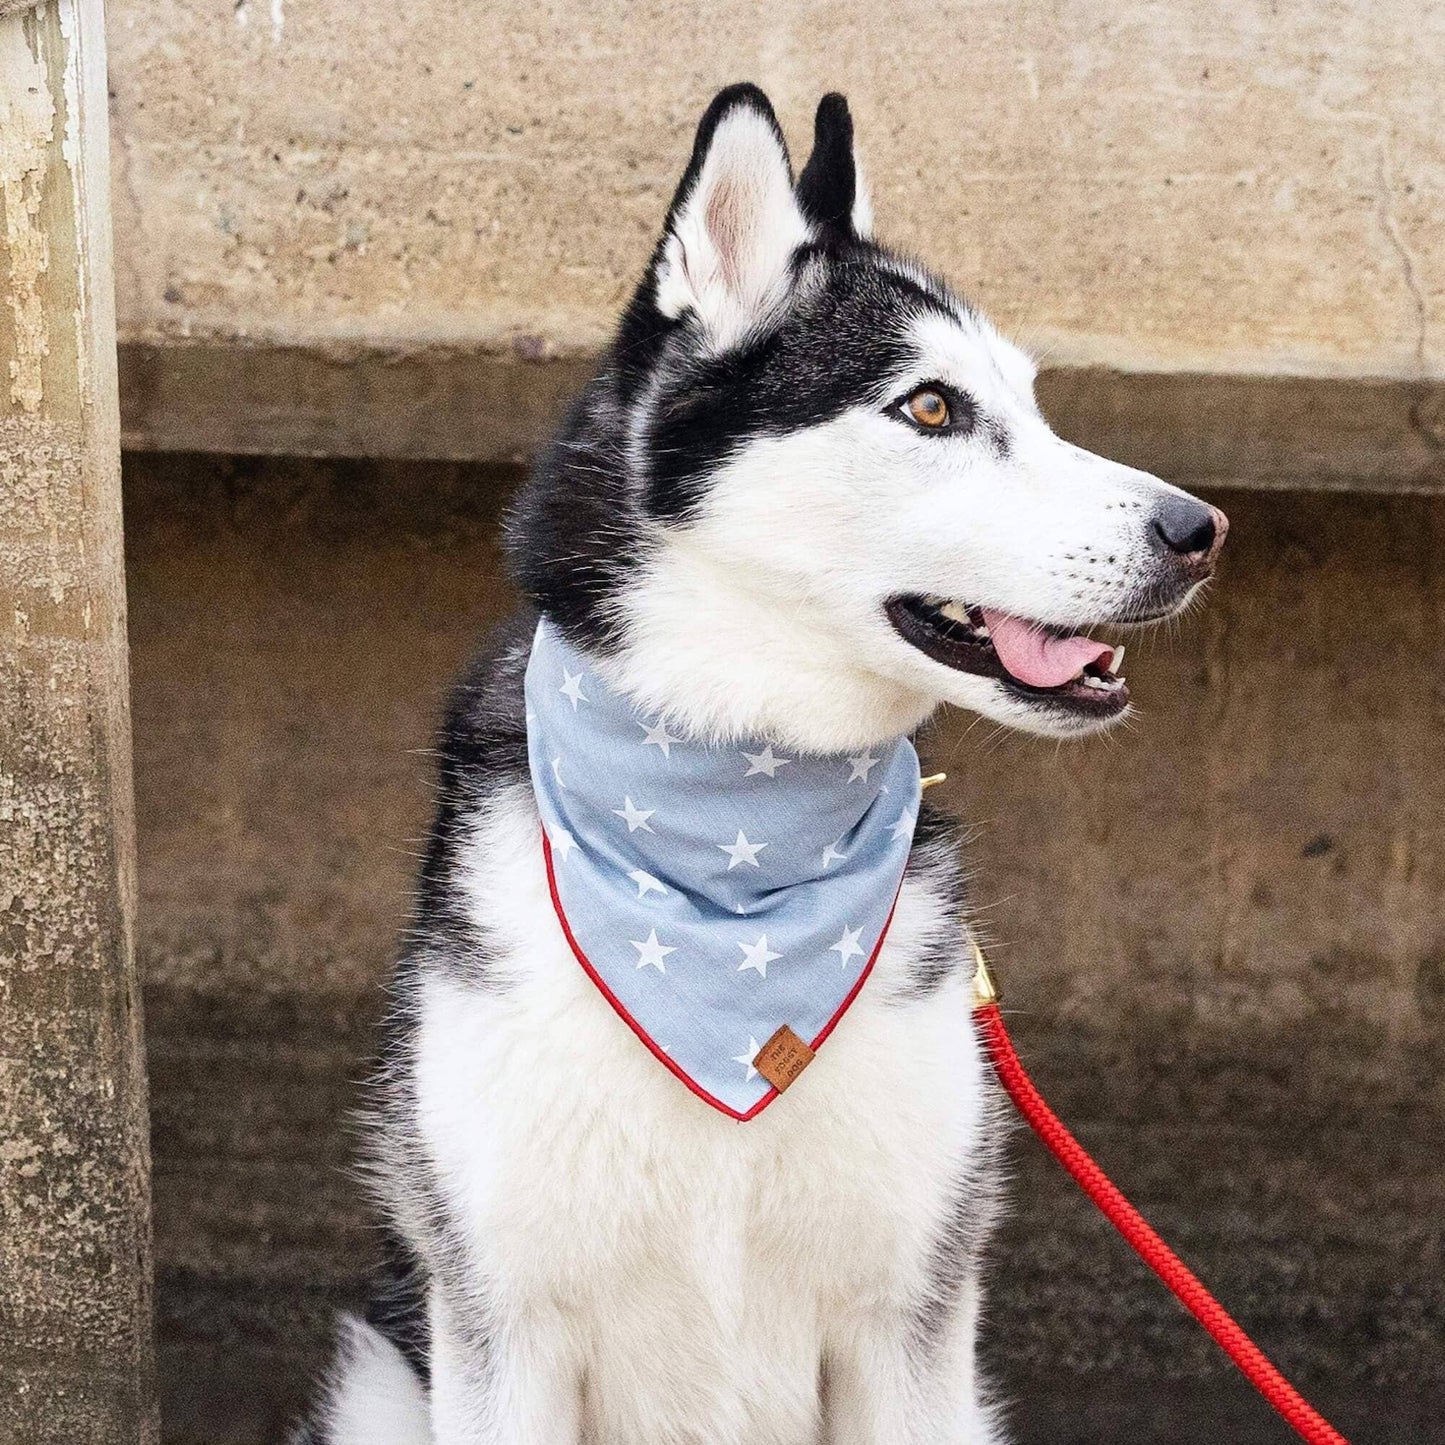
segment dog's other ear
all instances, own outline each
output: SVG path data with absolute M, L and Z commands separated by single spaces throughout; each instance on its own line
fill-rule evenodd
M 700 122 L 692 157 L 672 204 L 656 267 L 655 298 L 659 311 L 673 319 L 692 310 L 717 346 L 731 345 L 767 315 L 783 294 L 793 252 L 811 236 L 794 192 L 791 167 L 784 139 L 770 103 L 759 88 L 745 84 L 727 88 L 715 98 Z
M 852 118 L 846 99 L 836 92 L 824 95 L 816 111 L 814 148 L 797 186 L 798 200 L 805 216 L 821 233 L 839 239 L 867 239 L 872 235 L 873 217 L 867 189 L 857 162 Z

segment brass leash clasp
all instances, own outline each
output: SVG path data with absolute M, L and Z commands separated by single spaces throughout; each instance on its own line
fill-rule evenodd
M 970 939 L 975 965 L 973 977 L 973 1005 L 975 1010 L 999 1003 L 1001 999 L 1001 992 L 991 971 L 981 948 L 975 940 Z

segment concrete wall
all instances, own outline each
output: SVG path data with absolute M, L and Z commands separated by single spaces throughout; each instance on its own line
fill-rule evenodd
M 1445 1285 L 1439 1221 L 1445 1216 L 1445 852 L 1442 848 L 1445 500 L 1221 494 L 1234 523 L 1223 575 L 1207 607 L 1172 635 L 1130 645 L 1140 724 L 1121 735 L 1060 749 L 945 720 L 925 754 L 952 774 L 945 801 L 977 825 L 975 897 L 994 936 L 1018 1039 L 1048 1094 L 1147 1211 L 1351 1437 L 1382 1445 L 1445 1443 Z M 153 1080 L 162 1375 L 172 1445 L 262 1445 L 303 1389 L 333 1306 L 354 1297 L 372 1241 L 346 1166 L 345 1114 L 363 1066 L 429 808 L 429 736 L 446 681 L 511 595 L 500 573 L 495 519 L 513 478 L 472 467 L 132 457 L 127 482 L 144 958 Z M 1014 1216 L 996 1253 L 988 1355 L 1018 1401 L 1021 1442 L 1161 1442 L 1212 1436 L 1247 1445 L 1283 1439 L 1277 1424 L 1031 1141 L 1015 1138 Z
M 491 345 L 531 336 L 539 348 L 591 348 L 601 341 L 651 245 L 705 101 L 724 82 L 753 77 L 772 93 L 796 147 L 805 147 L 815 100 L 830 87 L 851 95 L 883 233 L 932 259 L 1012 327 L 1080 362 L 1142 369 L 1400 377 L 1439 376 L 1445 363 L 1445 246 L 1436 209 L 1444 175 L 1445 10 L 1427 0 L 1339 0 L 1282 6 L 1267 0 L 1130 0 L 1106 5 L 983 3 L 692 5 L 663 0 L 623 6 L 443 0 L 365 7 L 336 0 L 118 0 L 111 9 L 123 330 L 127 337 L 207 335 Z
M 883 235 L 926 256 L 1062 373 L 1101 367 L 1120 373 L 1080 413 L 1113 412 L 1139 430 L 1159 395 L 1130 378 L 1179 375 L 1240 381 L 1206 417 L 1184 408 L 1178 466 L 1202 450 L 1216 479 L 1235 432 L 1265 441 L 1232 453 L 1229 481 L 1301 483 L 1301 450 L 1328 458 L 1324 482 L 1442 488 L 1445 242 L 1436 220 L 1445 171 L 1445 9 L 1429 0 L 1241 0 L 1132 0 L 1128 3 L 834 3 L 594 5 L 422 0 L 401 7 L 309 0 L 115 0 L 110 8 L 124 420 L 133 446 L 506 459 L 528 451 L 574 377 L 545 363 L 592 352 L 604 339 L 651 246 L 702 107 L 719 84 L 748 76 L 768 87 L 801 153 L 818 95 L 834 86 L 851 95 Z M 1364 407 L 1303 379 L 1377 383 Z M 1295 380 L 1283 393 L 1252 386 L 1261 378 Z

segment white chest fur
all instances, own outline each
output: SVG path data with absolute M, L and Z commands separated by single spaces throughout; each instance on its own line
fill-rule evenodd
M 494 949 L 492 987 L 483 989 L 441 973 L 423 979 L 414 1086 L 420 1129 L 462 1251 L 499 1319 L 538 1322 L 581 1386 L 586 1440 L 794 1445 L 819 1439 L 827 1404 L 819 1374 L 847 1375 L 870 1337 L 905 1340 L 910 1316 L 923 1317 L 933 1286 L 930 1278 L 960 1202 L 986 1216 L 988 1186 L 974 1165 L 990 1112 L 963 969 L 921 996 L 910 997 L 911 962 L 958 922 L 927 882 L 905 882 L 889 937 L 864 992 L 788 1095 L 749 1124 L 734 1123 L 695 1098 L 644 1050 L 582 971 L 563 939 L 549 901 L 532 798 L 524 787 L 502 794 L 475 831 L 465 885 Z M 972 1305 L 963 1301 L 961 1335 L 947 1350 L 971 1379 Z

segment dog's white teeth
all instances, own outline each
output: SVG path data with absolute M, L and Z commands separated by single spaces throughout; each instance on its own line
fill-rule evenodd
M 1118 646 L 1113 652 L 1107 670 L 1117 675 L 1122 665 L 1125 654 L 1125 646 Z
M 989 629 L 986 625 L 975 625 L 974 630 L 976 634 L 980 639 L 989 640 L 991 636 Z
M 949 600 L 941 606 L 942 615 L 950 620 L 968 626 L 972 625 L 966 606 L 956 601 Z
M 1087 674 L 1081 674 L 1077 681 L 1081 681 L 1084 686 L 1096 690 L 1110 690 L 1110 685 L 1105 679 Z

